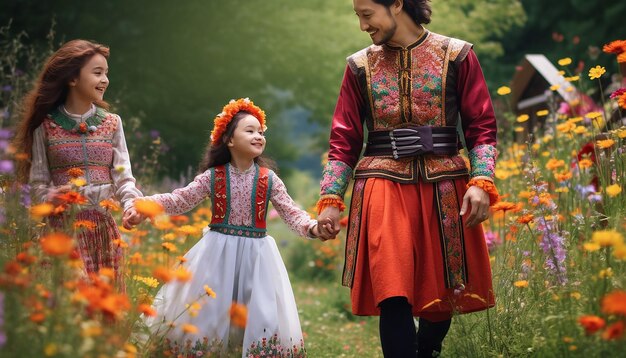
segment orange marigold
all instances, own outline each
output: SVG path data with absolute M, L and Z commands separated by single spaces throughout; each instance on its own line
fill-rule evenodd
M 603 328 L 605 325 L 605 320 L 600 317 L 593 315 L 587 315 L 579 317 L 578 322 L 585 330 L 586 334 L 592 334 Z
M 67 170 L 67 174 L 72 178 L 76 178 L 83 177 L 84 175 L 84 171 L 80 168 L 75 167 Z
M 85 229 L 89 231 L 90 231 L 94 230 L 97 226 L 97 224 L 92 221 L 88 220 L 77 220 L 73 223 L 73 227 L 76 229 L 84 228 Z
M 217 115 L 214 120 L 214 127 L 211 133 L 211 144 L 215 146 L 219 145 L 222 137 L 228 125 L 234 116 L 236 114 L 241 111 L 247 112 L 254 116 L 259 122 L 264 130 L 266 129 L 265 118 L 265 112 L 257 106 L 248 98 L 242 98 L 235 100 L 231 100 L 228 104 L 223 107 L 222 112 Z
M 626 51 L 626 40 L 615 40 L 603 46 L 603 52 L 608 53 L 620 54 Z
M 532 214 L 526 214 L 521 216 L 517 219 L 517 222 L 521 224 L 526 224 L 534 220 L 534 215 Z
M 245 305 L 233 302 L 230 308 L 229 313 L 231 321 L 235 325 L 241 328 L 245 328 L 247 321 L 247 308 Z
M 104 199 L 106 200 L 102 200 L 99 204 L 102 208 L 115 212 L 120 211 L 121 209 L 119 204 L 115 201 L 111 199 Z
M 74 247 L 74 243 L 73 238 L 63 233 L 52 233 L 47 235 L 41 239 L 41 246 L 43 251 L 47 254 L 53 256 L 60 256 L 67 255 L 71 253 Z
M 74 191 L 68 191 L 68 192 L 61 194 L 57 195 L 56 199 L 65 204 L 80 204 L 78 205 L 86 204 L 88 201 L 86 197 L 79 193 Z
M 492 210 L 495 212 L 500 211 L 509 211 L 513 210 L 518 209 L 518 205 L 514 203 L 511 202 L 501 201 L 492 206 Z
M 602 312 L 609 314 L 615 314 L 619 315 L 626 316 L 626 291 L 616 290 L 604 296 L 602 300 Z
M 134 206 L 137 212 L 147 217 L 152 218 L 162 213 L 163 213 L 164 209 L 162 205 L 154 201 L 149 200 L 145 199 L 139 199 L 134 201 Z

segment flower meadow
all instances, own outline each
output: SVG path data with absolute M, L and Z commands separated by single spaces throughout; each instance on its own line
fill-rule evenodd
M 443 356 L 488 357 L 547 356 L 597 357 L 618 356 L 626 350 L 626 197 L 624 182 L 626 178 L 626 128 L 620 118 L 626 116 L 626 88 L 617 88 L 605 94 L 601 79 L 613 70 L 592 64 L 576 74 L 569 58 L 557 61 L 571 91 L 578 94 L 572 102 L 561 102 L 553 85 L 544 108 L 532 113 L 520 114 L 504 110 L 499 113 L 500 131 L 496 181 L 502 200 L 493 206 L 490 219 L 483 224 L 491 257 L 496 303 L 495 309 L 456 317 L 450 333 L 444 342 Z M 177 264 L 184 262 L 184 253 L 199 239 L 210 221 L 211 211 L 208 201 L 187 216 L 166 216 L 158 205 L 139 200 L 136 209 L 151 219 L 132 230 L 121 229 L 123 238 L 114 243 L 124 251 L 123 271 L 125 286 L 115 285 L 114 271 L 107 269 L 86 276 L 75 242 L 77 233 L 94 229 L 95 223 L 74 218 L 86 202 L 80 192 L 85 183 L 81 169 L 70 172 L 72 190 L 53 203 L 32 203 L 29 187 L 14 180 L 16 163 L 28 157 L 13 150 L 11 120 L 15 115 L 20 91 L 15 84 L 29 76 L 13 67 L 8 77 L 16 80 L 2 89 L 7 100 L 0 132 L 0 357 L 225 357 L 242 355 L 236 347 L 225 347 L 202 336 L 198 327 L 168 325 L 158 334 L 152 334 L 142 324 L 141 316 L 155 315 L 150 302 L 161 284 L 172 281 L 186 282 L 194 275 Z M 358 319 L 349 313 L 348 289 L 339 288 L 344 238 L 324 243 L 297 239 L 270 213 L 270 232 L 277 237 L 296 291 L 309 357 L 361 356 L 380 357 L 375 319 Z M 178 346 L 162 338 L 162 334 L 171 328 L 198 335 L 198 341 Z M 609 42 L 603 49 L 607 56 L 615 56 L 617 66 L 626 64 L 626 40 Z M 220 293 L 205 285 L 204 292 L 185 309 L 193 313 Z M 235 303 L 228 312 L 239 331 L 246 326 L 246 307 Z M 275 356 L 278 349 L 271 339 L 256 346 L 252 356 Z M 108 199 L 99 203 L 100 210 L 109 210 L 120 224 L 120 204 Z M 496 101 L 507 105 L 511 90 L 505 86 L 498 89 Z M 153 137 L 149 151 L 160 152 L 161 139 Z M 598 94 L 592 106 L 586 99 L 591 93 Z M 62 225 L 50 226 L 50 222 L 63 216 Z M 148 158 L 159 157 L 151 152 L 135 154 Z M 317 193 L 316 184 L 306 190 Z M 154 173 L 146 169 L 152 182 Z

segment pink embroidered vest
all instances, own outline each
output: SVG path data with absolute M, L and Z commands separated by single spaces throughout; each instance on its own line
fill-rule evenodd
M 118 119 L 116 115 L 97 107 L 95 114 L 82 125 L 76 124 L 72 119 L 65 117 L 57 110 L 53 111 L 43 122 L 44 129 L 46 134 L 46 148 L 52 181 L 56 185 L 63 185 L 69 183 L 70 177 L 67 171 L 72 168 L 79 168 L 83 170 L 88 184 L 109 184 L 113 182 L 111 172 L 113 161 L 113 135 L 117 129 Z
M 211 183 L 212 219 L 210 225 L 211 230 L 220 232 L 224 234 L 249 237 L 262 237 L 266 236 L 266 224 L 267 208 L 270 196 L 272 183 L 269 169 L 255 164 L 255 172 L 253 189 L 251 195 L 252 226 L 238 226 L 229 224 L 230 206 L 230 173 L 229 168 L 230 164 L 225 165 L 211 168 Z
M 418 126 L 457 127 L 458 111 L 456 100 L 456 68 L 467 55 L 472 45 L 466 42 L 426 31 L 417 42 L 405 49 L 373 45 L 350 56 L 348 60 L 351 69 L 356 75 L 366 107 L 364 115 L 368 131 L 390 130 L 414 125 Z M 459 155 L 431 155 L 399 159 L 381 156 L 372 156 L 361 158 L 355 169 L 355 178 L 382 177 L 398 182 L 407 183 L 417 182 L 418 172 L 426 182 L 468 176 L 468 169 L 464 159 Z

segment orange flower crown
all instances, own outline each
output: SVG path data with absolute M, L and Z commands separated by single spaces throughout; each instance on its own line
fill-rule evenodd
M 214 120 L 214 127 L 211 133 L 211 143 L 214 147 L 220 144 L 221 138 L 225 131 L 228 124 L 237 113 L 241 111 L 247 112 L 257 118 L 264 131 L 266 130 L 265 119 L 265 112 L 257 106 L 248 98 L 241 98 L 236 100 L 230 100 L 228 104 L 223 107 L 222 112 L 217 115 Z

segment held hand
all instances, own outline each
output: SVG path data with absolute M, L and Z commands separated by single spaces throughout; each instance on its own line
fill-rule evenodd
M 316 237 L 321 241 L 326 241 L 330 239 L 334 239 L 336 235 L 333 230 L 333 224 L 331 218 L 327 218 L 320 221 L 318 221 L 318 225 L 316 227 L 317 231 L 316 232 Z
M 142 222 L 145 218 L 144 216 L 138 213 L 134 207 L 130 207 L 129 209 L 124 212 L 123 219 L 123 227 L 126 229 L 130 230 L 134 226 Z
M 489 195 L 482 189 L 472 185 L 466 192 L 463 199 L 463 202 L 460 213 L 461 216 L 468 214 L 468 206 L 471 206 L 471 211 L 469 211 L 469 215 L 465 218 L 466 226 L 469 227 L 476 225 L 489 218 Z
M 318 223 L 320 223 L 318 230 L 320 234 L 320 240 L 325 241 L 330 239 L 334 239 L 340 230 L 339 218 L 340 216 L 340 211 L 337 207 L 329 206 L 322 211 L 318 217 Z

